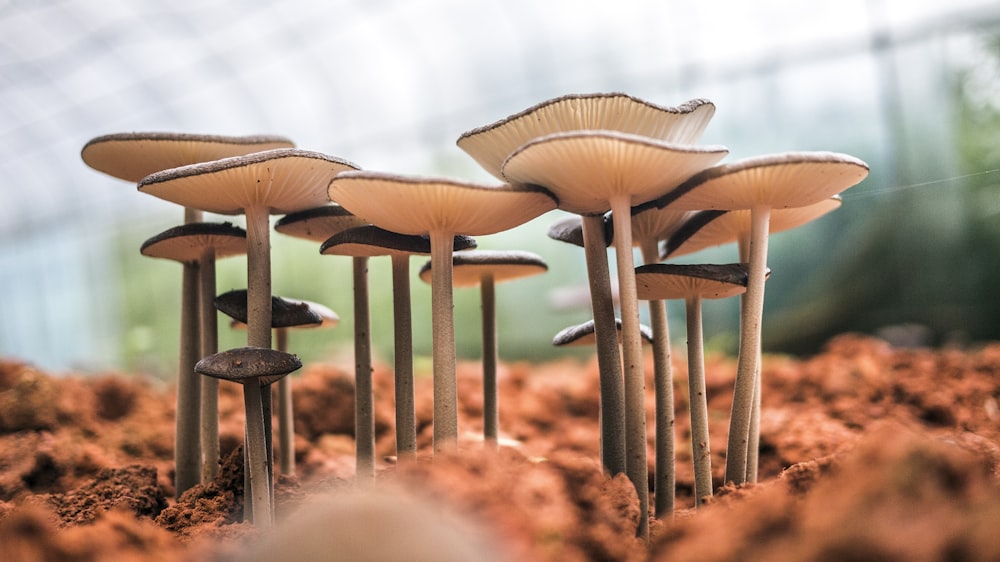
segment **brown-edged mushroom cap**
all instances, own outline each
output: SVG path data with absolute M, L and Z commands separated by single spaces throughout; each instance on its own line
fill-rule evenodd
M 547 236 L 551 239 L 563 242 L 580 247 L 584 247 L 583 224 L 583 218 L 578 215 L 573 215 L 560 220 L 550 226 L 547 232 Z M 608 221 L 604 221 L 604 229 L 605 247 L 610 246 L 613 239 L 612 224 Z
M 197 363 L 195 369 L 200 374 L 243 384 L 256 380 L 257 384 L 265 386 L 302 367 L 301 361 L 295 355 L 267 348 L 251 347 L 247 346 L 222 352 L 204 358 Z
M 82 159 L 90 167 L 117 178 L 136 183 L 144 177 L 155 172 L 187 165 L 268 150 L 294 147 L 294 143 L 285 137 L 261 135 L 253 136 L 231 136 L 157 132 L 133 132 L 99 136 L 86 143 L 81 152 Z
M 682 145 L 615 131 L 575 131 L 548 135 L 533 139 L 513 151 L 500 168 L 504 178 L 512 183 L 543 186 L 558 198 L 560 209 L 577 214 L 590 215 L 607 212 L 611 207 L 609 201 L 616 197 L 626 197 L 631 207 L 660 197 L 694 174 L 718 162 L 729 152 L 726 148 L 716 145 Z
M 292 299 L 272 295 L 272 328 L 311 327 L 332 327 L 339 321 L 339 317 L 330 309 L 322 305 L 308 301 Z M 214 300 L 214 307 L 239 323 L 246 324 L 247 320 L 247 289 L 229 291 L 218 296 Z
M 715 210 L 697 212 L 688 217 L 682 225 L 666 239 L 661 257 L 666 258 L 690 254 L 707 248 L 740 241 L 748 238 L 750 234 L 750 210 L 721 211 Z M 843 202 L 840 194 L 807 206 L 772 210 L 769 225 L 770 234 L 792 229 L 810 222 L 839 208 Z
M 329 198 L 367 221 L 386 230 L 413 235 L 427 235 L 433 232 L 444 232 L 474 236 L 493 234 L 511 229 L 555 208 L 558 200 L 543 188 L 502 184 L 494 186 L 442 178 L 416 177 L 368 171 L 350 171 L 341 173 L 329 183 Z
M 623 93 L 600 93 L 596 94 L 572 94 L 545 101 L 494 123 L 468 131 L 460 136 L 456 144 L 476 160 L 483 168 L 496 177 L 502 178 L 501 166 L 504 160 L 519 147 L 533 139 L 554 133 L 584 130 L 612 130 L 682 144 L 696 143 L 714 114 L 715 106 L 707 100 L 695 99 L 674 107 L 663 107 Z
M 141 245 L 140 252 L 145 256 L 172 260 L 184 263 L 194 263 L 199 261 L 206 248 L 213 248 L 215 259 L 247 253 L 246 230 L 227 222 L 228 223 L 190 223 L 174 227 L 148 239 Z
M 342 171 L 356 169 L 357 166 L 343 159 L 316 152 L 297 149 L 276 149 L 165 170 L 144 177 L 138 184 L 139 190 L 172 202 L 214 213 L 226 215 L 243 214 L 247 208 L 260 206 L 265 208 L 272 214 L 286 214 L 327 204 L 326 187 L 332 178 Z
M 637 295 L 640 300 L 662 300 L 685 299 L 696 297 L 706 299 L 723 299 L 746 292 L 747 278 L 747 269 L 739 264 L 667 264 L 653 263 L 636 268 Z
M 337 255 L 363 257 L 370 257 L 400 255 L 425 255 L 431 253 L 430 240 L 428 236 L 418 235 L 406 235 L 386 230 L 370 224 L 366 224 L 344 230 L 326 239 L 320 247 L 320 253 L 326 255 Z M 458 252 L 477 247 L 475 239 L 467 236 L 459 235 L 454 237 L 453 251 Z
M 562 347 L 592 345 L 596 345 L 596 340 L 594 324 L 594 320 L 589 320 L 583 323 L 565 328 L 559 332 L 554 336 L 552 344 L 558 347 Z M 652 343 L 653 339 L 652 333 L 649 327 L 644 325 L 640 325 L 640 329 L 643 340 L 648 343 Z M 619 343 L 621 343 L 621 333 L 622 324 L 620 319 L 616 319 L 616 326 L 618 330 L 618 335 Z
M 457 287 L 470 287 L 480 285 L 484 277 L 492 277 L 495 282 L 501 282 L 542 273 L 548 271 L 548 266 L 544 259 L 534 253 L 521 251 L 471 250 L 453 255 L 453 285 Z M 419 275 L 422 280 L 429 283 L 431 281 L 432 263 L 428 261 L 421 267 Z
M 812 152 L 790 152 L 753 157 L 718 165 L 696 174 L 672 191 L 659 198 L 657 205 L 689 210 L 734 210 L 765 206 L 772 208 L 802 207 L 822 201 L 839 193 L 863 180 L 868 174 L 869 168 L 866 163 L 850 155 L 832 152 L 816 151 Z
M 281 218 L 276 222 L 274 227 L 277 232 L 295 237 L 322 243 L 332 236 L 345 230 L 366 225 L 367 221 L 351 213 L 339 205 L 332 204 L 322 206 L 291 213 Z

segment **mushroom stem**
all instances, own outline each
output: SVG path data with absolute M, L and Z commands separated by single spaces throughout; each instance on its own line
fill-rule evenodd
M 695 507 L 700 506 L 704 497 L 712 496 L 713 492 L 711 466 L 711 454 L 709 438 L 707 399 L 705 375 L 701 297 L 695 296 L 686 300 L 686 311 L 689 401 L 691 420 L 691 440 L 695 477 Z
M 201 389 L 201 416 L 202 482 L 214 480 L 218 473 L 220 456 L 219 435 L 218 378 L 202 376 L 200 381 Z M 213 305 L 216 289 L 216 258 L 214 246 L 206 246 L 199 260 L 201 336 L 201 356 L 206 357 L 215 354 L 218 350 L 218 338 L 217 311 Z
M 640 518 L 637 536 L 648 540 L 648 503 L 649 488 L 648 481 L 644 379 L 642 349 L 632 243 L 630 199 L 624 195 L 610 199 L 611 211 L 614 217 L 614 240 L 618 273 L 622 327 L 622 348 L 625 396 L 626 448 L 626 472 L 636 489 L 639 498 Z
M 183 492 L 200 482 L 201 470 L 201 384 L 199 375 L 194 371 L 194 366 L 200 358 L 200 339 L 199 332 L 200 320 L 199 295 L 199 270 L 197 262 L 190 262 L 183 265 L 181 320 L 181 339 L 176 403 L 177 411 L 175 422 L 175 479 L 176 497 L 180 497 Z
M 600 416 L 602 461 L 606 470 L 612 475 L 625 472 L 625 413 L 624 388 L 621 369 L 621 356 L 608 265 L 603 217 L 599 215 L 584 215 L 582 219 L 582 230 L 594 321 L 598 365 L 600 373 Z
M 355 427 L 356 449 L 356 482 L 363 487 L 369 487 L 374 484 L 375 474 L 375 444 L 373 402 L 372 365 L 368 282 L 368 257 L 353 257 L 355 356 Z
M 751 226 L 747 291 L 745 295 L 744 317 L 741 321 L 741 330 L 736 377 L 730 422 L 725 481 L 740 484 L 745 483 L 747 468 L 747 450 L 756 375 L 759 362 L 766 268 L 770 207 L 757 205 L 751 209 Z
M 251 488 L 245 494 L 245 498 L 251 501 L 245 502 L 252 506 L 252 521 L 257 528 L 264 529 L 270 527 L 272 523 L 272 508 L 269 482 L 270 478 L 267 456 L 267 447 L 264 437 L 265 433 L 261 399 L 264 386 L 253 380 L 243 384 L 246 415 L 246 434 L 247 438 L 246 467 L 249 473 Z
M 434 396 L 434 413 L 433 430 L 435 451 L 457 448 L 458 423 L 457 408 L 456 354 L 454 334 L 452 261 L 453 236 L 450 232 L 434 231 L 430 233 L 432 273 L 432 321 Z
M 498 385 L 497 376 L 498 354 L 495 295 L 495 281 L 493 275 L 483 275 L 480 288 L 481 297 L 483 372 L 483 404 L 484 438 L 487 448 L 498 449 L 498 428 L 499 424 L 498 401 Z
M 395 357 L 394 361 L 396 425 L 396 442 L 397 456 L 399 463 L 414 460 L 416 451 L 415 411 L 413 386 L 412 337 L 412 323 L 409 269 L 409 256 L 404 254 L 393 254 L 391 258 L 393 285 Z
M 750 419 L 750 424 L 747 447 L 746 476 L 746 482 L 757 483 L 758 473 L 760 428 L 761 398 L 762 383 L 761 376 L 761 349 L 758 345 L 757 352 L 754 392 L 754 397 Z M 749 263 L 749 239 L 743 235 L 738 242 L 738 250 L 741 263 Z M 740 314 L 741 320 L 746 317 L 746 305 L 745 296 L 741 294 L 740 299 L 741 309 Z
M 648 301 L 653 344 L 654 378 L 656 432 L 655 437 L 656 463 L 654 480 L 655 500 L 654 513 L 658 517 L 673 513 L 675 499 L 675 437 L 674 432 L 675 420 L 670 338 L 666 302 L 662 300 Z M 642 240 L 641 249 L 644 263 L 657 263 L 659 254 L 656 239 Z
M 280 453 L 279 462 L 280 473 L 284 475 L 291 475 L 295 473 L 294 435 L 294 421 L 292 395 L 292 383 L 290 375 L 277 380 L 278 449 Z M 288 328 L 279 328 L 275 330 L 276 350 L 288 353 L 288 344 L 289 332 Z

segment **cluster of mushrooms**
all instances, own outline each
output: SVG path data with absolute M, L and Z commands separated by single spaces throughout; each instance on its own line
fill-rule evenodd
M 502 182 L 498 185 L 364 170 L 341 158 L 296 148 L 288 138 L 268 136 L 234 137 L 160 133 L 130 133 L 101 136 L 85 144 L 81 157 L 90 167 L 139 186 L 138 190 L 185 207 L 184 224 L 147 240 L 141 253 L 183 263 L 180 358 L 175 449 L 177 494 L 214 477 L 218 466 L 218 378 L 243 384 L 245 403 L 246 518 L 263 527 L 273 524 L 273 485 L 271 384 L 277 382 L 280 471 L 294 472 L 290 374 L 302 365 L 286 348 L 289 327 L 335 325 L 338 315 L 318 304 L 271 295 L 270 215 L 284 215 L 272 225 L 277 232 L 320 243 L 320 254 L 352 256 L 354 272 L 356 479 L 364 487 L 375 483 L 374 429 L 367 259 L 391 255 L 394 300 L 396 439 L 398 462 L 410 462 L 416 456 L 410 309 L 410 256 L 431 255 L 418 276 L 431 284 L 433 351 L 433 451 L 457 448 L 458 428 L 453 299 L 454 286 L 479 286 L 483 308 L 484 444 L 496 448 L 498 436 L 497 368 L 494 283 L 546 271 L 547 263 L 530 252 L 477 250 L 474 238 L 506 231 L 558 208 L 573 216 L 551 226 L 549 237 L 584 247 L 593 320 L 556 334 L 554 345 L 595 344 L 600 377 L 601 460 L 609 474 L 626 473 L 637 490 L 642 514 L 649 511 L 642 342 L 651 341 L 656 403 L 656 517 L 670 516 L 674 500 L 673 380 L 665 300 L 686 301 L 692 442 L 698 501 L 712 493 L 701 331 L 701 300 L 741 295 L 741 331 L 725 478 L 737 484 L 755 481 L 760 395 L 760 335 L 769 233 L 801 225 L 839 207 L 839 193 L 866 178 L 868 165 L 852 156 L 828 152 L 790 152 L 719 163 L 729 153 L 724 146 L 696 144 L 715 111 L 713 103 L 698 98 L 675 107 L 662 107 L 622 93 L 561 96 L 461 135 L 456 144 Z M 247 257 L 247 289 L 216 295 L 214 260 L 244 253 Z M 739 243 L 740 263 L 689 265 L 660 263 L 668 258 L 731 242 Z M 247 347 L 217 351 L 217 309 L 247 328 Z M 229 223 L 203 223 L 203 213 L 245 215 L 246 230 Z M 618 289 L 613 292 L 607 249 L 615 247 Z M 648 301 L 650 328 L 640 324 L 639 300 Z M 635 267 L 632 249 L 638 245 L 644 266 Z M 642 517 L 638 535 L 648 537 L 648 521 Z

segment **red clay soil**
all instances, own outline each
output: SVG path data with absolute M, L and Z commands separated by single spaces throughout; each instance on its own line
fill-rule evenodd
M 706 365 L 716 494 L 695 511 L 684 359 L 675 353 L 677 464 L 677 510 L 672 518 L 653 521 L 648 545 L 633 538 L 640 516 L 636 496 L 626 477 L 603 475 L 598 462 L 598 382 L 596 361 L 501 365 L 501 451 L 483 451 L 479 364 L 459 364 L 460 450 L 431 458 L 431 380 L 422 377 L 416 384 L 420 458 L 407 466 L 394 464 L 392 374 L 386 366 L 375 367 L 378 475 L 374 491 L 353 487 L 353 375 L 338 364 L 311 364 L 295 377 L 297 476 L 280 477 L 276 487 L 277 527 L 265 533 L 242 521 L 242 400 L 238 386 L 224 384 L 220 406 L 223 461 L 219 477 L 174 499 L 172 463 L 173 390 L 135 376 L 53 377 L 19 361 L 0 361 L 0 560 L 304 560 L 308 559 L 521 560 L 1000 560 L 1000 367 L 1000 343 L 963 350 L 896 349 L 877 339 L 848 335 L 832 340 L 823 353 L 808 359 L 765 357 L 760 483 L 737 488 L 721 484 L 735 361 L 710 357 Z M 654 472 L 652 373 L 647 379 L 650 483 Z

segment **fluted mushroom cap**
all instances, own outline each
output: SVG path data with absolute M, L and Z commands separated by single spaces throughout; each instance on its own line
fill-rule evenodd
M 338 204 L 328 204 L 323 206 L 307 209 L 289 214 L 277 220 L 274 227 L 277 232 L 291 236 L 321 243 L 340 232 L 353 228 L 368 225 L 367 221 L 351 213 Z
M 605 130 L 622 132 L 680 144 L 695 144 L 715 112 L 715 106 L 705 99 L 694 99 L 674 107 L 660 106 L 623 93 L 598 93 L 594 94 L 570 94 L 545 101 L 491 124 L 468 131 L 460 136 L 456 144 L 476 160 L 482 167 L 495 177 L 502 179 L 501 165 L 517 148 L 534 139 L 554 133 L 587 130 Z
M 326 306 L 310 301 L 293 299 L 277 296 L 272 296 L 272 328 L 309 327 L 334 327 L 339 321 L 339 316 Z M 213 303 L 216 309 L 242 324 L 247 323 L 247 292 L 244 288 L 226 292 L 216 297 Z
M 297 356 L 268 348 L 254 347 L 241 347 L 208 356 L 197 362 L 194 371 L 200 374 L 243 384 L 254 381 L 262 385 L 267 385 L 302 367 L 302 363 Z
M 638 298 L 644 300 L 663 300 L 697 298 L 710 299 L 726 298 L 746 292 L 748 275 L 746 268 L 740 264 L 657 264 L 640 265 L 635 271 Z
M 549 269 L 544 259 L 532 252 L 520 251 L 472 250 L 453 254 L 453 287 L 468 287 L 480 285 L 484 277 L 489 276 L 497 283 L 543 273 Z M 422 280 L 429 283 L 432 275 L 432 263 L 429 261 L 420 268 L 419 276 Z
M 553 339 L 553 345 L 560 347 L 591 345 L 596 345 L 596 339 L 594 321 L 590 320 L 581 324 L 565 328 L 556 334 Z M 647 343 L 653 343 L 653 337 L 651 329 L 648 326 L 640 325 L 640 332 L 643 340 Z M 622 341 L 622 324 L 620 319 L 616 318 L 616 325 L 618 332 L 618 341 L 620 345 Z
M 589 215 L 605 213 L 611 208 L 609 201 L 617 197 L 628 197 L 631 207 L 655 199 L 670 191 L 694 174 L 718 162 L 729 152 L 726 148 L 716 145 L 683 145 L 615 131 L 573 131 L 536 138 L 517 148 L 500 167 L 504 178 L 511 183 L 542 186 L 558 198 L 560 209 L 576 214 Z
M 223 215 L 243 214 L 248 207 L 264 206 L 271 214 L 286 214 L 327 204 L 326 187 L 332 178 L 342 171 L 356 169 L 356 165 L 342 159 L 316 152 L 297 149 L 277 149 L 165 170 L 147 176 L 138 183 L 139 190 L 181 205 Z
M 348 171 L 340 174 L 329 183 L 329 197 L 356 215 L 383 229 L 410 235 L 427 235 L 434 231 L 473 236 L 493 234 L 511 229 L 554 209 L 557 204 L 555 197 L 547 191 L 537 187 L 502 185 L 491 186 L 451 179 L 407 176 L 369 171 Z
M 370 257 L 400 255 L 422 255 L 431 253 L 430 240 L 427 236 L 405 235 L 379 228 L 373 225 L 364 225 L 345 230 L 330 237 L 320 247 L 320 254 L 360 257 Z M 457 252 L 476 247 L 476 241 L 471 237 L 459 235 L 454 237 L 453 251 Z
M 247 250 L 246 230 L 227 222 L 225 223 L 189 223 L 171 228 L 146 240 L 139 249 L 143 256 L 168 259 L 184 263 L 193 263 L 198 261 L 208 247 L 214 248 L 214 254 L 216 259 L 245 254 Z
M 285 137 L 261 135 L 253 136 L 232 136 L 155 132 L 132 132 L 99 136 L 87 142 L 81 152 L 81 157 L 86 164 L 94 169 L 123 180 L 137 182 L 144 177 L 155 172 L 187 165 L 268 150 L 294 147 L 294 143 Z

